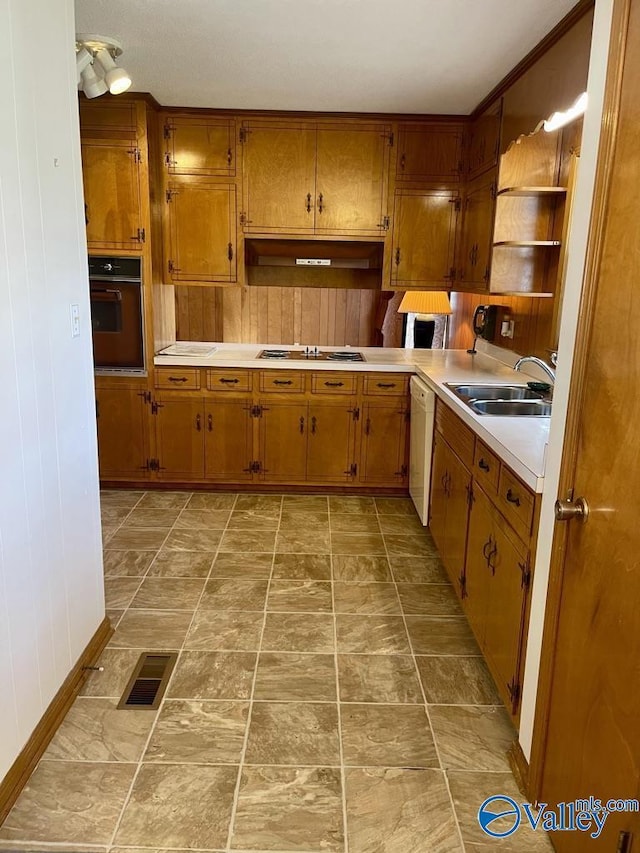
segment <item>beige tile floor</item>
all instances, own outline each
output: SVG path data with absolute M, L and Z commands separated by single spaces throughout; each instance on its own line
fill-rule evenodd
M 423 530 L 408 499 L 167 492 L 106 491 L 102 494 L 107 609 L 116 630 L 101 658 L 104 672 L 92 674 L 0 831 L 0 849 L 138 852 L 169 850 L 335 853 L 455 853 L 501 849 L 513 853 L 551 849 L 545 837 L 522 830 L 501 844 L 483 835 L 476 821 L 477 806 L 490 794 L 507 793 L 520 800 L 505 754 L 515 735 L 427 533 Z M 180 654 L 165 697 L 157 711 L 115 709 L 139 654 L 146 650 L 176 650 Z

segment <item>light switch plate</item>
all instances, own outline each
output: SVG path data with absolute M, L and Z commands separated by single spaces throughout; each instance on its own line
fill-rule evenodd
M 73 302 L 70 307 L 71 319 L 71 331 L 72 337 L 78 337 L 80 334 L 80 317 L 79 304 Z

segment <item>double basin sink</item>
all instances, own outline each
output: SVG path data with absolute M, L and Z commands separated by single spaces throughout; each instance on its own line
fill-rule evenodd
M 452 391 L 476 413 L 480 415 L 511 416 L 546 417 L 550 416 L 552 404 L 544 395 L 526 386 L 509 385 L 505 386 L 487 385 L 467 385 L 448 382 L 446 386 Z

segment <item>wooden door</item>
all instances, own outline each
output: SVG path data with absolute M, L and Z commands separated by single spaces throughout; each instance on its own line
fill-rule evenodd
M 354 446 L 355 428 L 354 414 L 355 404 L 351 402 L 312 401 L 309 406 L 307 473 L 307 479 L 312 481 L 336 482 L 341 483 L 352 482 L 357 474 L 357 468 L 352 467 L 356 463 Z
M 462 603 L 468 619 L 480 647 L 484 649 L 486 629 L 487 612 L 491 602 L 490 586 L 491 588 L 491 562 L 495 559 L 494 550 L 496 546 L 495 539 L 494 510 L 489 500 L 478 487 L 474 487 L 474 501 L 470 512 L 464 578 L 464 592 Z
M 471 482 L 471 474 L 452 450 L 447 447 L 447 469 L 448 473 L 447 492 L 447 509 L 444 544 L 444 550 L 441 556 L 444 564 L 455 585 L 459 586 L 461 576 L 464 574 L 469 506 L 469 490 Z
M 99 467 L 101 479 L 106 480 L 116 479 L 135 480 L 148 477 L 148 459 L 149 407 L 145 400 L 145 392 L 140 390 L 103 388 L 96 388 L 96 403 Z
M 156 442 L 159 465 L 158 478 L 165 480 L 179 480 L 202 479 L 204 475 L 204 423 L 202 398 L 194 397 L 180 397 L 176 395 L 166 395 L 157 402 L 158 410 L 156 417 Z
M 500 139 L 502 112 L 502 102 L 500 99 L 474 121 L 470 129 L 468 151 L 468 176 L 472 179 L 497 165 L 500 152 Z
M 134 143 L 126 141 L 96 140 L 84 140 L 81 147 L 82 155 L 85 215 L 88 248 L 138 248 L 145 238 L 142 228 L 139 169 L 141 153 Z
M 440 433 L 434 433 L 433 455 L 431 475 L 429 517 L 429 530 L 441 555 L 445 546 L 446 530 L 447 498 L 447 481 L 448 477 L 447 466 L 448 457 L 450 451 Z M 457 591 L 460 590 L 457 578 L 450 578 Z
M 485 290 L 489 287 L 496 191 L 495 174 L 489 173 L 471 183 L 465 195 L 463 216 L 461 248 L 458 264 L 461 289 Z
M 397 486 L 406 485 L 408 474 L 408 409 L 405 400 L 399 399 L 364 404 L 361 416 L 362 422 L 361 463 L 360 478 L 361 482 L 387 486 Z
M 391 134 L 391 126 L 381 125 L 366 125 L 345 129 L 338 126 L 321 126 L 317 132 L 316 231 L 320 234 L 343 234 L 363 236 L 383 236 L 386 230 L 388 174 L 388 162 Z
M 258 461 L 260 462 L 263 479 L 276 482 L 293 482 L 304 481 L 306 477 L 307 450 L 308 407 L 305 402 L 276 402 L 266 399 L 259 402 L 261 410 L 259 425 L 260 435 Z
M 243 143 L 243 206 L 241 220 L 245 233 L 272 233 L 313 234 L 315 213 L 315 180 L 316 134 L 314 125 L 292 122 L 251 123 L 244 121 L 241 132 Z
M 167 221 L 166 236 L 167 269 L 170 280 L 177 283 L 204 284 L 221 282 L 228 283 L 237 281 L 236 200 L 236 187 L 232 184 L 174 179 L 168 184 L 165 199 Z
M 413 287 L 442 289 L 450 287 L 455 276 L 454 255 L 458 216 L 461 203 L 457 193 L 432 190 L 404 190 L 396 191 L 394 214 L 394 226 L 392 250 L 391 279 L 392 285 L 404 289 Z
M 396 181 L 401 182 L 460 181 L 463 172 L 462 153 L 462 127 L 458 125 L 447 125 L 401 124 L 398 133 L 398 154 L 396 170 Z
M 640 161 L 638 151 L 640 56 L 640 1 L 615 2 L 611 42 L 616 48 L 607 79 L 603 124 L 590 233 L 590 250 L 587 260 L 558 496 L 585 497 L 590 510 L 586 524 L 577 519 L 556 526 L 551 570 L 550 609 L 545 626 L 541 679 L 531 771 L 541 774 L 540 798 L 552 804 L 588 794 L 600 798 L 638 798 L 640 789 L 640 569 L 638 535 L 640 508 L 640 468 L 637 431 L 640 420 L 640 396 L 637 390 L 640 369 L 638 285 L 640 262 Z M 640 842 L 639 814 L 611 813 L 598 840 L 589 838 L 588 851 L 636 850 Z M 580 833 L 556 833 L 553 841 L 559 853 L 579 853 L 586 848 Z
M 205 447 L 205 478 L 214 480 L 234 482 L 253 479 L 250 464 L 254 461 L 253 448 L 253 420 L 250 415 L 251 397 L 232 399 L 219 399 L 205 402 L 204 415 Z
M 235 136 L 235 121 L 231 119 L 215 119 L 211 117 L 168 115 L 165 120 L 164 129 L 165 151 L 165 167 L 169 175 L 192 175 L 204 177 L 224 176 L 231 177 L 236 175 Z

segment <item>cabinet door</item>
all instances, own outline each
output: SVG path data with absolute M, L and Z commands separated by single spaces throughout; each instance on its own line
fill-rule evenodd
M 501 100 L 489 108 L 473 122 L 470 130 L 468 152 L 468 176 L 472 179 L 497 165 L 500 151 L 500 139 L 502 108 Z
M 100 477 L 104 480 L 118 479 L 137 480 L 148 477 L 148 460 L 149 408 L 144 399 L 145 391 L 126 389 L 96 388 L 97 433 Z
M 492 505 L 482 491 L 477 486 L 474 490 L 474 501 L 470 512 L 465 569 L 464 592 L 462 603 L 479 645 L 483 648 L 485 642 L 487 615 L 488 608 L 493 605 L 491 598 L 492 576 L 491 565 L 495 565 L 496 533 L 494 523 L 494 513 Z
M 491 173 L 471 183 L 465 196 L 461 248 L 459 260 L 459 274 L 462 284 L 461 289 L 488 290 L 489 283 L 493 236 L 496 191 L 495 174 Z
M 236 189 L 233 184 L 198 182 L 171 180 L 166 192 L 166 205 L 167 225 L 166 232 L 168 273 L 171 281 L 178 283 L 204 284 L 218 282 L 230 283 L 237 280 L 236 235 Z
M 234 177 L 236 173 L 235 140 L 235 120 L 215 119 L 207 117 L 168 115 L 164 124 L 165 153 L 165 167 L 170 175 L 193 175 L 205 177 L 220 176 Z
M 250 415 L 251 398 L 244 399 L 220 399 L 205 403 L 204 413 L 205 417 L 205 477 L 209 479 L 234 481 L 251 480 L 253 476 L 250 469 L 250 463 L 254 461 L 253 450 L 253 420 Z
M 82 157 L 86 228 L 88 248 L 137 248 L 145 238 L 142 229 L 139 164 L 140 152 L 131 141 L 87 140 L 82 142 Z
M 397 182 L 419 181 L 423 182 L 441 180 L 449 182 L 459 181 L 463 172 L 462 153 L 462 126 L 428 126 L 416 124 L 400 124 L 398 136 L 398 155 L 396 171 Z
M 461 203 L 457 193 L 437 191 L 398 190 L 395 198 L 391 277 L 392 285 L 397 287 L 448 288 L 455 277 L 454 256 L 458 216 Z
M 259 425 L 260 436 L 258 460 L 261 464 L 263 479 L 275 482 L 302 481 L 306 478 L 308 408 L 306 403 L 283 403 L 264 400 L 260 402 L 261 414 Z
M 429 530 L 441 555 L 445 547 L 447 502 L 447 463 L 449 450 L 440 433 L 436 432 L 434 436 L 433 455 L 431 474 L 429 517 Z M 453 578 L 452 582 L 458 590 L 458 578 Z
M 364 404 L 362 412 L 362 432 L 360 482 L 389 486 L 400 486 L 406 484 L 408 475 L 408 406 L 403 398 L 395 401 L 388 400 Z
M 353 481 L 357 473 L 355 456 L 354 439 L 355 428 L 354 414 L 355 404 L 347 402 L 314 402 L 309 405 L 307 479 L 311 481 L 336 482 L 344 483 Z
M 386 231 L 388 162 L 391 133 L 391 127 L 384 125 L 374 125 L 348 129 L 339 129 L 335 127 L 320 127 L 317 134 L 316 233 L 326 234 L 381 235 Z
M 254 124 L 245 122 L 242 129 L 243 147 L 243 206 L 241 219 L 245 233 L 274 233 L 307 234 L 313 233 L 315 209 L 315 166 L 316 132 L 314 126 L 301 123 L 276 123 Z
M 448 448 L 447 466 L 448 476 L 447 497 L 447 507 L 444 550 L 441 556 L 444 564 L 453 583 L 459 588 L 460 577 L 464 575 L 469 509 L 469 492 L 471 485 L 471 474 L 453 451 Z
M 158 478 L 165 480 L 179 480 L 202 479 L 204 475 L 204 428 L 203 407 L 201 398 L 171 397 L 165 396 L 157 403 L 158 411 L 156 418 L 156 437 L 159 466 Z

